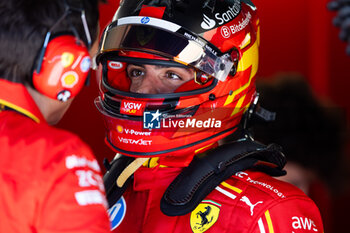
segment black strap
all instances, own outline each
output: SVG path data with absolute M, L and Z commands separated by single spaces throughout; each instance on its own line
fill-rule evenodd
M 252 168 L 259 169 L 273 176 L 280 176 L 286 173 L 283 169 L 286 161 L 280 146 L 273 144 L 267 146 L 251 140 L 246 139 L 221 146 L 201 157 L 195 157 L 188 167 L 183 170 L 170 185 L 164 194 L 161 201 L 161 209 L 163 213 L 169 216 L 173 216 L 184 215 L 190 212 L 213 190 L 222 182 L 238 172 Z
M 283 168 L 286 162 L 280 146 L 273 144 L 266 146 L 250 139 L 245 139 L 221 146 L 205 154 L 195 157 L 191 163 L 178 175 L 168 188 L 164 194 L 161 201 L 160 206 L 163 213 L 169 216 L 183 215 L 190 212 L 213 190 L 222 182 L 237 172 L 253 168 L 255 168 L 274 176 L 280 176 L 285 174 Z M 112 207 L 120 198 L 133 178 L 132 175 L 121 188 L 116 185 L 116 180 L 120 174 L 135 158 L 119 155 L 110 163 L 106 160 L 104 161 L 107 171 L 103 178 L 109 207 Z

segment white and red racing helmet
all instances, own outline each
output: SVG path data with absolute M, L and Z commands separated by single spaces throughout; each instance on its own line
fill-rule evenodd
M 210 1 L 206 0 L 186 1 L 170 0 L 154 1 L 124 0 L 121 4 L 112 21 L 105 29 L 101 41 L 99 52 L 96 57 L 96 61 L 100 68 L 100 96 L 96 99 L 95 104 L 104 117 L 106 129 L 106 141 L 115 151 L 128 156 L 138 157 L 191 156 L 212 146 L 219 140 L 234 132 L 240 123 L 243 115 L 250 105 L 255 96 L 255 77 L 258 67 L 259 23 L 256 7 L 248 0 L 224 0 Z M 147 64 L 165 66 L 186 67 L 194 70 L 194 77 L 171 93 L 153 94 L 130 92 L 130 80 L 126 72 L 127 64 Z

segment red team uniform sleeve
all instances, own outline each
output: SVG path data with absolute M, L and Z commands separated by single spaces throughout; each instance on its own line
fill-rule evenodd
M 263 211 L 258 217 L 249 232 L 252 233 L 319 233 L 324 233 L 323 227 L 322 220 L 318 209 L 314 203 L 309 198 L 305 197 L 296 197 L 294 198 L 289 198 L 271 206 Z

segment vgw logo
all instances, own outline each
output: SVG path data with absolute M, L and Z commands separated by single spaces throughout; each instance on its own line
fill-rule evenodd
M 143 117 L 143 128 L 148 129 L 159 129 L 161 126 L 161 112 L 160 114 L 158 109 L 157 111 L 150 111 L 146 112 L 145 110 Z
M 122 101 L 120 111 L 122 113 L 133 115 L 142 115 L 142 113 L 141 113 L 143 109 L 144 104 L 143 103 L 135 102 Z

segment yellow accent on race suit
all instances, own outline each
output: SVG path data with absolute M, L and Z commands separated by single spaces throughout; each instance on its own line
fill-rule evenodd
M 39 118 L 38 118 L 30 112 L 25 109 L 22 108 L 11 103 L 4 100 L 1 100 L 0 98 L 0 104 L 4 105 L 21 113 L 29 117 L 33 120 L 38 123 L 40 123 L 40 122 Z
M 269 233 L 274 233 L 274 230 L 270 214 L 268 210 L 265 212 L 265 214 L 266 220 L 268 225 Z
M 225 182 L 223 182 L 220 184 L 227 188 L 232 190 L 240 194 L 241 192 L 242 194 L 242 190 L 229 184 L 224 181 Z

